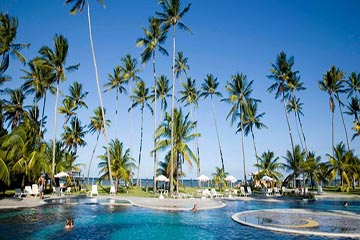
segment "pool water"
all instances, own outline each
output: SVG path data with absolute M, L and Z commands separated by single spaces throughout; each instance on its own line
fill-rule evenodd
M 231 217 L 234 213 L 249 210 L 281 208 L 301 208 L 328 211 L 349 211 L 360 215 L 360 201 L 349 201 L 349 206 L 345 208 L 340 200 L 321 200 L 308 202 L 298 201 L 271 202 L 257 201 L 226 201 L 227 206 L 223 208 L 196 212 L 186 211 L 175 212 L 171 211 L 163 211 L 140 208 L 128 205 L 126 201 L 107 199 L 84 198 L 82 199 L 63 199 L 41 207 L 13 210 L 0 210 L 0 239 L 154 239 L 161 240 L 182 239 L 180 240 L 193 239 L 271 239 L 328 239 L 324 237 L 294 235 L 280 233 L 257 229 L 241 225 L 233 221 Z M 73 218 L 75 223 L 73 229 L 64 229 L 66 218 Z

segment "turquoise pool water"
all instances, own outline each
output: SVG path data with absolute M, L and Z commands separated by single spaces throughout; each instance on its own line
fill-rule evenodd
M 328 239 L 324 237 L 305 236 L 286 234 L 257 229 L 241 225 L 233 221 L 231 217 L 234 213 L 249 210 L 279 208 L 302 208 L 326 211 L 330 210 L 347 211 L 360 214 L 360 201 L 349 201 L 349 206 L 344 208 L 341 200 L 321 200 L 310 202 L 296 201 L 274 202 L 252 201 L 226 201 L 227 206 L 223 208 L 192 213 L 191 211 L 175 212 L 153 210 L 140 208 L 127 205 L 125 201 L 110 201 L 110 199 L 95 199 L 85 198 L 83 199 L 63 200 L 41 207 L 18 210 L 0 210 L 0 239 L 155 239 L 159 240 L 166 239 L 179 239 L 183 240 L 190 239 L 266 239 Z M 64 228 L 66 218 L 73 218 L 75 222 L 75 227 L 69 231 Z

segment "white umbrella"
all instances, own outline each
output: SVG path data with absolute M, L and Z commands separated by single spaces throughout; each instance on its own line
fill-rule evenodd
M 199 180 L 201 182 L 206 182 L 210 180 L 210 178 L 205 175 L 201 175 L 196 179 Z
M 169 180 L 166 176 L 162 175 L 160 175 L 155 178 L 157 182 L 158 181 L 163 181 L 168 182 Z
M 300 177 L 295 178 L 295 180 L 297 180 L 302 181 L 303 179 L 303 178 L 299 176 Z
M 265 177 L 264 175 L 261 179 L 261 181 L 272 181 L 274 180 L 270 177 L 265 175 Z
M 232 183 L 235 183 L 237 180 L 234 176 L 230 175 L 228 176 L 223 180 L 228 181 Z
M 54 177 L 59 178 L 67 177 L 70 175 L 68 173 L 64 172 L 59 172 L 59 173 L 54 176 Z

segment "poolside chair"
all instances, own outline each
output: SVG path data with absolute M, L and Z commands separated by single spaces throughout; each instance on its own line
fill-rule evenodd
M 273 194 L 276 195 L 280 195 L 279 189 L 276 187 L 274 187 L 273 190 Z
M 94 195 L 98 196 L 98 192 L 97 185 L 92 185 L 92 188 L 90 192 L 90 196 L 94 196 Z
M 35 198 L 36 197 L 40 194 L 38 185 L 36 184 L 32 184 L 32 196 L 33 194 Z
M 252 190 L 250 186 L 247 186 L 247 194 L 249 195 L 253 195 Z
M 110 189 L 110 196 L 115 196 L 116 192 L 115 190 L 115 186 L 111 186 Z
M 71 195 L 71 187 L 67 187 L 66 192 L 65 190 L 65 195 Z
M 214 198 L 219 197 L 223 197 L 223 194 L 216 193 L 218 192 L 213 188 L 214 189 L 211 189 L 210 193 L 212 197 L 216 197 Z
M 31 195 L 32 193 L 32 191 L 31 186 L 25 186 L 24 191 L 22 194 L 23 196 L 27 196 L 26 197 Z
M 201 198 L 203 199 L 208 198 L 206 197 L 212 198 L 211 192 L 207 189 L 206 189 L 202 191 L 202 197 Z
M 281 190 L 281 194 L 284 195 L 285 195 L 286 191 L 286 187 L 284 186 L 282 186 Z
M 14 198 L 18 197 L 16 198 L 21 198 L 23 193 L 22 192 L 20 188 L 15 188 L 15 191 Z
M 322 188 L 322 186 L 318 186 L 317 193 L 319 195 L 323 195 L 325 193 Z
M 240 196 L 242 196 L 247 197 L 248 195 L 245 191 L 245 189 L 242 185 L 240 188 Z

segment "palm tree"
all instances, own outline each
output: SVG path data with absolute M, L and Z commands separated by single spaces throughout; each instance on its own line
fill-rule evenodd
M 88 175 L 87 173 L 88 182 L 88 186 L 90 183 L 90 176 L 89 176 L 93 158 L 95 153 L 96 148 L 98 143 L 99 137 L 101 132 L 104 132 L 103 124 L 104 122 L 102 118 L 101 108 L 100 106 L 96 108 L 95 108 L 93 112 L 94 112 L 94 116 L 91 116 L 90 119 L 90 124 L 88 125 L 89 129 L 89 133 L 97 133 L 96 142 L 96 143 L 92 152 L 92 153 L 88 169 Z M 105 122 L 106 122 L 107 126 L 110 126 L 111 121 L 107 119 Z M 106 114 L 106 109 L 104 109 L 104 110 Z
M 321 161 L 321 157 L 315 155 L 315 152 L 309 152 L 306 158 L 305 167 L 305 171 L 310 178 L 310 181 L 312 189 L 314 188 L 314 182 L 313 180 L 317 181 L 317 176 L 319 176 L 319 171 L 321 171 L 320 167 Z M 319 185 L 319 182 L 316 183 Z
M 221 100 L 233 105 L 232 106 L 228 114 L 226 119 L 231 118 L 231 126 L 239 117 L 240 129 L 244 129 L 243 125 L 244 123 L 244 109 L 245 109 L 249 99 L 253 101 L 259 101 L 250 98 L 252 91 L 252 86 L 253 80 L 248 83 L 247 80 L 246 75 L 237 73 L 238 74 L 232 75 L 232 81 L 226 83 L 226 89 L 229 93 L 229 97 Z M 246 184 L 246 162 L 245 158 L 244 135 L 244 131 L 241 131 L 242 137 L 242 147 L 244 179 Z
M 64 129 L 65 127 L 65 126 L 68 122 L 72 116 L 75 116 L 75 111 L 76 105 L 75 107 L 75 102 L 73 102 L 70 98 L 66 97 L 67 98 L 64 98 L 62 102 L 62 106 L 59 107 L 58 110 L 60 114 L 64 114 L 65 116 L 65 120 L 63 126 Z
M 338 101 L 340 111 L 342 118 L 347 141 L 348 151 L 350 148 L 346 128 L 341 107 L 342 104 L 340 100 L 339 93 L 344 93 L 344 88 L 343 84 L 345 73 L 338 68 L 334 66 L 332 66 L 330 70 L 325 73 L 322 80 L 318 82 L 320 90 L 327 92 L 329 95 L 329 100 L 330 108 L 332 115 L 332 149 L 334 149 L 334 109 L 335 111 L 334 96 Z
M 0 74 L 2 74 L 8 69 L 9 63 L 10 55 L 15 55 L 24 65 L 26 62 L 26 58 L 19 52 L 24 48 L 28 48 L 31 44 L 22 44 L 14 43 L 17 33 L 18 22 L 16 18 L 11 16 L 7 14 L 0 13 L 0 58 L 1 56 L 0 65 Z
M 293 140 L 291 127 L 289 121 L 288 113 L 286 109 L 286 101 L 290 95 L 288 94 L 289 88 L 288 83 L 296 78 L 297 71 L 293 71 L 292 68 L 294 64 L 294 57 L 287 58 L 286 53 L 284 52 L 280 52 L 276 59 L 276 63 L 271 63 L 272 68 L 270 70 L 271 74 L 267 76 L 269 79 L 273 79 L 275 82 L 267 89 L 268 93 L 276 90 L 275 99 L 281 96 L 281 101 L 283 104 L 284 109 L 288 128 L 291 142 L 292 150 L 294 153 L 294 144 Z
M 92 32 L 90 13 L 90 1 L 88 0 L 65 0 L 65 4 L 73 4 L 73 6 L 70 11 L 71 14 L 76 14 L 77 12 L 81 13 L 85 4 L 86 1 L 87 5 L 87 9 L 88 25 L 90 42 L 92 54 L 94 65 L 95 75 L 97 88 L 102 115 L 104 129 L 104 134 L 105 142 L 107 149 L 107 156 L 110 156 L 109 151 L 107 132 L 106 130 L 105 115 L 103 103 L 100 86 L 98 74 L 97 62 L 96 61 L 95 52 L 93 43 Z M 113 181 L 110 177 L 112 176 L 111 172 L 110 161 L 108 158 L 108 168 L 110 172 L 109 176 L 110 180 L 110 185 L 113 186 Z M 105 4 L 103 0 L 97 0 L 101 5 L 104 9 L 105 8 Z
M 347 107 L 348 111 L 344 113 L 354 116 L 354 122 L 353 120 L 354 125 L 353 130 L 354 128 L 355 132 L 353 136 L 352 135 L 352 139 L 353 141 L 356 136 L 359 136 L 360 133 L 360 101 L 358 97 L 351 97 L 351 101 L 350 101 L 348 106 Z M 359 127 L 357 127 L 358 125 Z
M 157 95 L 161 100 L 160 110 L 161 109 L 160 115 L 160 119 L 164 118 L 163 117 L 163 112 L 165 116 L 165 112 L 167 108 L 167 98 L 171 97 L 171 94 L 169 94 L 171 88 L 169 85 L 169 79 L 164 75 L 162 75 L 158 78 L 156 88 Z
M 70 123 L 70 127 L 66 125 L 63 132 L 62 137 L 65 145 L 68 149 L 68 153 L 73 152 L 76 156 L 78 146 L 82 147 L 86 145 L 84 138 L 87 132 L 85 129 L 85 126 L 82 126 L 81 123 L 77 117 L 73 117 Z
M 270 177 L 276 180 L 276 181 L 280 180 L 283 176 L 281 172 L 278 170 L 284 169 L 284 165 L 283 164 L 279 162 L 279 157 L 275 157 L 274 152 L 273 152 L 269 150 L 267 152 L 263 152 L 261 156 L 257 158 L 259 161 L 255 164 L 254 165 L 259 171 L 258 175 L 256 175 L 260 178 L 265 175 Z
M 165 48 L 160 45 L 165 43 L 167 37 L 166 35 L 166 31 L 160 27 L 160 22 L 158 18 L 149 18 L 149 29 L 143 28 L 145 36 L 144 38 L 139 38 L 136 42 L 137 47 L 145 47 L 141 55 L 141 62 L 146 63 L 152 57 L 153 68 L 154 84 L 154 88 L 156 88 L 157 84 L 155 61 L 155 57 L 156 49 L 161 53 L 168 56 L 168 53 Z M 157 91 L 154 91 L 154 132 L 156 131 L 157 123 L 156 119 L 157 115 L 157 103 L 156 105 L 157 97 Z M 154 179 L 153 183 L 154 191 L 156 191 L 156 179 L 157 159 L 157 155 L 154 151 Z M 154 136 L 154 149 L 156 145 L 156 139 Z
M 227 174 L 228 176 L 228 173 L 223 172 L 222 168 L 218 167 L 216 167 L 215 170 L 214 174 L 213 172 L 212 174 L 214 182 L 217 187 L 218 189 L 219 187 L 219 191 L 222 191 L 222 186 L 226 184 L 225 179 Z
M 120 180 L 122 180 L 125 182 L 125 186 L 128 186 L 132 181 L 132 171 L 136 166 L 134 162 L 130 155 L 130 148 L 125 149 L 122 142 L 117 139 L 111 140 L 110 145 L 110 157 L 106 156 L 107 153 L 98 157 L 102 160 L 98 165 L 100 169 L 100 180 L 104 179 L 108 177 L 109 173 L 108 165 L 106 159 L 111 159 L 111 164 L 113 176 L 110 178 L 115 178 L 116 185 L 116 189 L 118 188 Z
M 50 85 L 53 83 L 54 75 L 51 66 L 47 65 L 47 63 L 43 58 L 37 57 L 29 62 L 28 65 L 31 71 L 22 70 L 26 75 L 21 77 L 21 79 L 25 79 L 23 86 L 24 90 L 28 91 L 32 93 L 35 93 L 34 98 L 34 105 L 37 105 L 37 102 L 41 99 L 43 99 L 43 102 L 41 120 L 44 120 L 46 101 L 46 94 L 48 90 L 53 91 L 54 93 L 55 89 Z M 39 135 L 41 135 L 43 123 L 40 123 Z
M 128 111 L 131 111 L 131 109 L 137 106 L 140 106 L 141 116 L 141 122 L 140 141 L 140 145 L 139 154 L 137 176 L 137 186 L 139 186 L 140 182 L 139 174 L 140 170 L 141 156 L 142 151 L 143 131 L 143 119 L 144 107 L 146 106 L 151 112 L 153 115 L 153 110 L 151 106 L 148 102 L 148 101 L 151 97 L 149 94 L 149 90 L 145 85 L 145 81 L 141 81 L 136 84 L 136 88 L 134 90 L 134 95 L 129 96 L 133 101 Z
M 110 90 L 116 89 L 116 114 L 116 122 L 115 127 L 116 125 L 115 135 L 117 138 L 118 126 L 118 100 L 119 94 L 125 93 L 126 94 L 128 93 L 123 85 L 126 82 L 124 78 L 124 74 L 120 66 L 116 66 L 113 71 L 113 75 L 112 76 L 109 72 L 108 76 L 109 82 L 108 82 L 103 86 L 107 89 L 103 92 L 111 91 Z
M 303 169 L 305 158 L 307 153 L 304 151 L 302 151 L 299 145 L 296 145 L 293 152 L 289 151 L 289 149 L 286 153 L 286 156 L 282 157 L 285 159 L 286 163 L 282 164 L 287 172 L 291 171 L 290 172 L 290 174 L 284 179 L 284 183 L 291 181 L 289 180 L 294 180 L 298 175 L 304 173 L 304 167 Z M 303 178 L 303 181 L 305 181 L 305 178 Z M 305 187 L 304 190 L 305 192 Z
M 182 11 L 180 5 L 180 0 L 159 0 L 159 4 L 164 12 L 155 12 L 159 17 L 160 22 L 164 24 L 166 30 L 173 26 L 173 47 L 172 70 L 172 100 L 171 113 L 172 119 L 174 119 L 175 99 L 175 64 L 176 42 L 176 27 L 179 26 L 179 28 L 191 32 L 191 30 L 184 24 L 180 21 L 189 10 L 191 5 L 192 4 L 188 4 Z M 173 180 L 172 182 L 173 174 L 173 165 L 174 153 L 173 149 L 174 143 L 174 127 L 172 123 L 171 128 L 171 159 L 170 163 L 171 167 L 170 182 L 170 195 L 173 191 Z
M 27 115 L 28 114 L 27 109 L 31 108 L 30 107 L 29 105 L 24 105 L 25 99 L 26 98 L 22 89 L 20 88 L 14 90 L 10 89 L 6 89 L 5 92 L 10 96 L 10 100 L 4 100 L 5 105 L 4 106 L 4 112 L 5 121 L 8 121 L 9 125 L 13 129 L 20 124 L 23 117 Z
M 328 166 L 328 171 L 327 175 L 331 177 L 332 179 L 339 175 L 340 179 L 340 185 L 342 186 L 344 185 L 344 181 L 346 181 L 349 188 L 350 184 L 349 177 L 346 170 L 347 170 L 347 162 L 348 158 L 351 153 L 351 151 L 347 151 L 345 150 L 345 146 L 343 142 L 341 142 L 333 149 L 334 155 L 327 154 L 328 158 L 329 156 L 329 161 L 327 162 Z
M 251 132 L 253 143 L 256 161 L 258 162 L 258 157 L 254 134 L 253 130 L 254 126 L 258 129 L 266 128 L 268 127 L 259 120 L 266 114 L 264 112 L 258 115 L 257 114 L 257 109 L 258 103 L 257 101 L 253 101 L 249 98 L 246 105 L 244 109 L 244 119 L 243 124 L 245 137 L 246 136 Z M 239 123 L 237 132 L 241 131 L 241 123 Z
M 196 88 L 195 81 L 195 79 L 187 78 L 187 81 L 182 83 L 183 90 L 179 91 L 182 97 L 178 100 L 181 102 L 186 102 L 185 106 L 189 106 L 190 110 L 190 115 L 191 121 L 196 121 L 196 109 L 198 105 L 199 92 Z M 197 176 L 199 177 L 201 172 L 200 165 L 200 160 L 198 143 L 198 139 L 196 137 L 195 140 L 196 156 L 198 161 Z M 195 130 L 197 133 L 197 130 L 195 126 Z M 200 186 L 200 181 L 199 183 L 199 188 Z
M 175 109 L 174 114 L 174 120 L 173 122 L 170 114 L 166 113 L 164 120 L 158 128 L 156 134 L 156 136 L 159 140 L 156 147 L 153 151 L 160 150 L 165 150 L 170 148 L 169 152 L 171 157 L 171 150 L 176 158 L 172 164 L 169 165 L 174 165 L 175 163 L 176 169 L 175 174 L 171 169 L 172 167 L 170 166 L 169 174 L 175 175 L 175 178 L 177 186 L 177 193 L 178 191 L 178 177 L 180 173 L 180 161 L 186 161 L 189 165 L 191 169 L 192 163 L 199 164 L 194 153 L 190 148 L 188 144 L 191 141 L 196 137 L 200 137 L 200 134 L 194 131 L 197 123 L 189 120 L 189 114 L 184 116 L 181 109 L 179 110 Z M 171 137 L 172 133 L 171 128 L 172 123 L 174 123 L 174 142 L 173 149 L 171 149 Z M 166 175 L 173 180 L 174 176 Z M 173 160 L 170 156 L 169 161 Z
M 59 88 L 60 80 L 65 82 L 66 78 L 65 75 L 65 71 L 71 71 L 76 70 L 80 64 L 67 67 L 65 67 L 66 60 L 68 53 L 68 42 L 66 38 L 62 35 L 55 35 L 54 38 L 54 50 L 53 50 L 46 46 L 42 47 L 39 52 L 46 61 L 49 66 L 51 66 L 55 76 L 54 80 L 56 84 L 56 97 L 54 111 L 54 129 L 53 142 L 56 142 L 56 138 L 57 106 L 58 102 Z M 52 164 L 52 179 L 55 171 L 55 144 L 53 149 Z
M 213 95 L 218 97 L 222 97 L 222 94 L 216 90 L 219 84 L 216 77 L 213 76 L 213 74 L 208 74 L 201 86 L 199 97 L 204 97 L 205 100 L 208 96 L 210 96 L 211 102 L 211 108 L 212 110 L 215 127 L 219 149 L 222 166 L 222 171 L 225 172 L 224 163 L 222 152 L 217 124 L 215 111 L 213 101 Z
M 300 102 L 300 98 L 296 98 L 294 95 L 289 101 L 288 105 L 287 106 L 287 110 L 290 114 L 291 111 L 293 111 L 295 116 L 297 129 L 298 131 L 300 142 L 302 146 L 305 150 L 307 153 L 307 147 L 306 140 L 302 124 L 301 120 L 300 115 L 304 115 L 302 111 L 302 107 L 303 103 Z M 302 134 L 302 138 L 300 135 L 300 130 Z M 299 130 L 299 126 L 300 124 L 300 128 Z
M 187 72 L 190 68 L 188 64 L 187 65 L 188 58 L 184 58 L 183 53 L 181 50 L 176 57 L 175 62 L 175 68 L 176 78 L 179 78 L 180 80 L 180 84 L 182 85 L 183 83 L 181 75 L 181 74 L 183 71 L 185 75 L 187 80 L 189 78 Z
M 360 73 L 352 72 L 349 77 L 349 78 L 346 82 L 348 86 L 345 90 L 347 93 L 348 91 L 348 99 L 351 96 L 358 96 L 358 95 L 360 92 Z

